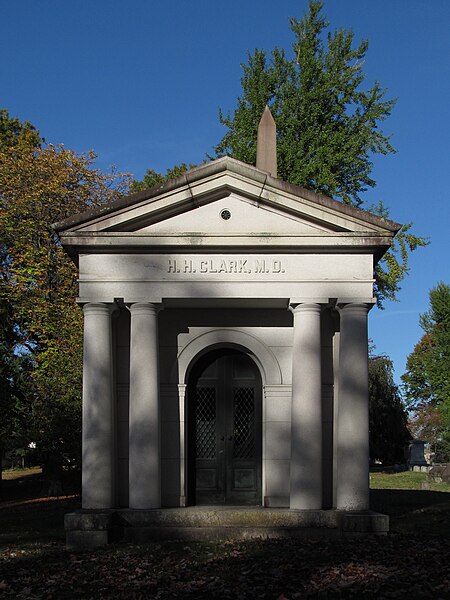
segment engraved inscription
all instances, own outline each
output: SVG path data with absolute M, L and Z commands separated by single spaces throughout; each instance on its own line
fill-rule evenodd
M 194 265 L 194 261 L 190 259 L 177 260 L 175 259 L 169 259 L 168 264 L 168 273 L 196 273 L 196 268 Z
M 179 273 L 192 274 L 198 273 L 203 274 L 249 274 L 253 273 L 260 274 L 279 274 L 286 273 L 281 260 L 263 259 L 219 259 L 215 258 L 211 259 L 168 259 L 167 273 Z

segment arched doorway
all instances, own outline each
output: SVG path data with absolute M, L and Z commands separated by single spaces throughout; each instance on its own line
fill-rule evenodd
M 253 360 L 246 354 L 235 349 L 224 348 L 214 350 L 200 357 L 193 367 L 189 376 L 187 405 L 188 411 L 188 503 L 200 505 L 228 504 L 237 505 L 261 505 L 262 441 L 262 388 L 260 372 Z

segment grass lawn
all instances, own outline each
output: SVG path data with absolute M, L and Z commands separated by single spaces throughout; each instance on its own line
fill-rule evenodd
M 18 480 L 22 479 L 31 475 L 41 475 L 42 471 L 42 467 L 34 466 L 36 467 L 23 468 L 7 469 L 2 472 L 2 476 L 3 480 L 8 481 Z
M 79 496 L 69 493 L 63 498 L 38 498 L 43 483 L 39 472 L 17 473 L 5 481 L 0 509 L 0 599 L 41 599 L 171 599 L 175 598 L 210 599 L 258 599 L 289 600 L 297 598 L 450 598 L 449 556 L 450 552 L 450 494 L 448 489 L 421 490 L 424 473 L 373 474 L 371 495 L 373 508 L 390 514 L 392 533 L 387 536 L 348 540 L 314 539 L 233 541 L 206 543 L 169 542 L 140 545 L 115 544 L 103 549 L 77 554 L 67 552 L 64 547 L 63 514 L 79 506 Z
M 393 472 L 377 471 L 379 472 L 372 472 L 370 476 L 371 489 L 395 489 L 418 490 L 428 489 L 432 491 L 441 492 L 450 492 L 450 485 L 445 483 L 428 483 L 428 478 L 426 473 L 409 471 Z

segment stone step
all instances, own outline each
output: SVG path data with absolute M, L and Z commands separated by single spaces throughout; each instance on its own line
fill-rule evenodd
M 83 511 L 67 514 L 65 520 L 67 547 L 71 549 L 94 547 L 106 544 L 112 541 L 142 542 L 160 539 L 207 540 L 212 539 L 311 537 L 325 536 L 338 537 L 350 537 L 370 534 L 385 535 L 389 528 L 389 517 L 372 511 L 358 512 L 331 510 L 306 510 L 272 509 L 253 507 L 189 507 L 146 510 L 121 509 L 106 511 Z

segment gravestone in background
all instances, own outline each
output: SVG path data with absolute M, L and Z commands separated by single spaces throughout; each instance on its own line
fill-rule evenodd
M 424 467 L 429 466 L 427 462 L 424 455 L 424 450 L 425 442 L 417 439 L 413 439 L 409 444 L 408 448 L 407 463 L 408 467 L 412 468 L 417 467 Z

